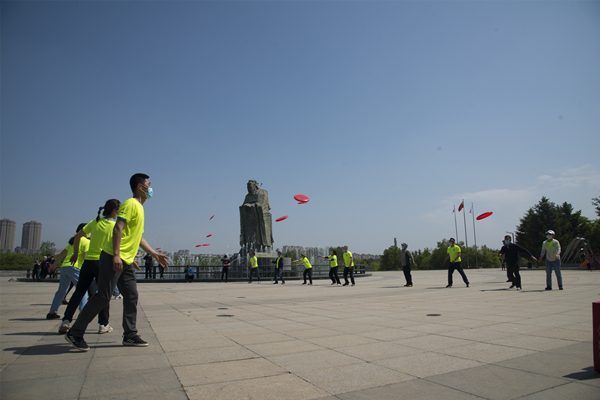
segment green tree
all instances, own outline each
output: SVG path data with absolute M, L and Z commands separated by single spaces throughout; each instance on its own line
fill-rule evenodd
M 592 203 L 595 207 L 596 213 L 600 218 L 600 197 L 597 197 L 592 199 Z
M 45 241 L 41 243 L 39 253 L 41 256 L 48 255 L 55 256 L 54 247 L 55 249 L 55 243 L 50 241 Z
M 384 251 L 379 264 L 379 270 L 397 270 L 402 268 L 401 260 L 401 249 L 396 246 L 391 246 Z

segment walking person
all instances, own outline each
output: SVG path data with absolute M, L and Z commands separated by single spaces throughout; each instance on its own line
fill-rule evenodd
M 293 262 L 297 265 L 303 264 L 305 268 L 303 272 L 303 276 L 304 282 L 302 283 L 303 285 L 307 284 L 307 275 L 309 279 L 309 285 L 312 285 L 312 266 L 304 253 L 301 253 L 301 259 L 299 260 L 294 260 Z
M 450 245 L 447 249 L 447 253 L 443 263 L 445 266 L 446 260 L 450 259 L 450 262 L 448 270 L 448 284 L 445 288 L 451 288 L 453 284 L 453 276 L 454 270 L 458 271 L 467 287 L 471 286 L 463 270 L 461 260 L 461 250 L 459 246 L 455 244 L 455 239 L 450 237 L 449 243 Z
M 331 285 L 335 285 L 337 282 L 337 285 L 341 285 L 341 283 L 338 274 L 338 270 L 337 253 L 335 249 L 330 249 L 330 255 L 326 257 L 324 256 L 318 256 L 318 257 L 329 260 L 330 264 L 329 277 L 332 281 Z
M 355 284 L 353 273 L 354 262 L 352 253 L 348 250 L 348 246 L 344 246 L 344 252 L 343 256 L 344 262 L 344 272 L 343 274 L 345 282 L 343 286 L 349 285 L 348 277 L 349 275 L 353 287 Z
M 228 280 L 228 272 L 230 265 L 230 261 L 228 258 L 227 254 L 225 254 L 223 259 L 221 259 L 222 263 L 222 267 L 220 283 L 221 281 L 222 283 L 224 278 L 226 284 Z
M 74 293 L 69 301 L 58 333 L 65 334 L 68 330 L 71 323 L 77 306 L 87 291 L 90 298 L 96 293 L 100 264 L 100 255 L 103 247 L 112 240 L 112 235 L 118 211 L 121 204 L 119 200 L 115 199 L 111 199 L 106 201 L 104 206 L 99 208 L 97 217 L 91 221 L 75 236 L 74 247 L 77 247 L 80 240 L 86 235 L 90 235 L 89 249 L 86 253 L 81 269 L 79 279 Z M 109 324 L 109 303 L 98 314 L 98 322 L 99 326 L 98 333 L 109 333 L 114 330 Z M 70 259 L 71 264 L 76 264 L 79 260 L 79 255 L 74 253 Z M 88 293 L 91 286 L 93 288 L 92 293 Z M 102 211 L 104 218 L 99 218 Z
M 45 319 L 58 319 L 61 317 L 57 313 L 59 307 L 63 301 L 69 289 L 69 284 L 76 285 L 78 281 L 81 267 L 86 253 L 89 247 L 89 241 L 86 237 L 82 237 L 77 248 L 74 248 L 74 236 L 69 241 L 68 245 L 59 255 L 54 266 L 49 268 L 55 269 L 56 266 L 62 263 L 59 286 L 54 296 L 50 310 Z M 82 297 L 79 303 L 78 302 L 81 311 L 87 303 L 87 291 Z M 73 266 L 69 261 L 74 252 L 78 252 L 79 260 Z M 75 229 L 78 234 L 86 224 L 81 224 Z
M 271 262 L 275 264 L 274 274 L 273 277 L 274 281 L 273 284 L 278 284 L 278 275 L 284 285 L 285 283 L 282 273 L 283 267 L 283 263 L 284 261 L 281 252 L 278 252 L 278 258 L 274 261 Z
M 528 250 L 517 244 L 511 244 L 511 235 L 506 235 L 503 240 L 504 245 L 501 249 L 500 253 L 502 258 L 502 263 L 506 263 L 507 270 L 510 271 L 512 277 L 511 281 L 512 283 L 509 289 L 514 287 L 518 290 L 522 290 L 521 278 L 519 270 L 520 270 L 520 265 L 519 252 L 528 254 L 531 259 L 535 261 L 538 261 Z
M 413 256 L 410 251 L 407 250 L 407 244 L 402 242 L 401 247 L 401 260 L 404 274 L 406 281 L 405 287 L 413 287 L 411 272 L 411 266 L 416 267 Z
M 110 302 L 116 285 L 123 296 L 123 328 L 124 332 L 122 344 L 126 346 L 149 346 L 139 335 L 136 327 L 138 295 L 135 273 L 134 269 L 140 269 L 134 261 L 139 247 L 154 257 L 161 266 L 168 267 L 168 257 L 155 251 L 146 241 L 143 237 L 145 217 L 143 204 L 154 195 L 147 174 L 134 174 L 130 180 L 130 187 L 134 195 L 120 206 L 113 232 L 112 240 L 103 247 L 100 257 L 100 266 L 97 292 L 86 305 L 69 331 L 65 334 L 65 339 L 77 349 L 85 352 L 90 349 L 85 341 L 84 336 L 87 326 L 102 309 Z
M 249 279 L 248 283 L 252 283 L 252 278 L 253 274 L 257 274 L 256 275 L 260 284 L 261 280 L 258 267 L 257 256 L 256 258 L 255 252 L 251 252 L 251 257 L 248 264 L 249 272 Z
M 541 262 L 546 257 L 545 265 L 546 263 L 546 282 L 547 282 L 545 290 L 552 290 L 552 270 L 554 270 L 557 280 L 559 290 L 563 290 L 563 287 L 561 271 L 561 263 L 560 259 L 561 247 L 558 240 L 554 239 L 555 233 L 552 229 L 546 232 L 547 240 L 543 242 L 541 254 L 539 258 Z

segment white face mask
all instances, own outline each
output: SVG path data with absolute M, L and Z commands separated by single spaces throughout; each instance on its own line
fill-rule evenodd
M 504 242 L 506 245 L 510 244 L 510 240 L 504 240 Z

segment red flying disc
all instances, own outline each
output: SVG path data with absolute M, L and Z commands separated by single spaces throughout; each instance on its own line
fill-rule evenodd
M 279 222 L 284 220 L 288 218 L 287 214 L 286 216 L 281 217 L 277 219 L 276 218 L 276 222 Z
M 299 202 L 304 203 L 308 202 L 310 200 L 308 196 L 297 194 L 299 195 L 295 195 L 294 198 L 296 200 Z
M 305 202 L 298 202 L 298 204 L 305 204 L 309 202 L 307 201 L 303 201 Z
M 208 220 L 212 220 L 213 219 L 215 215 L 214 215 Z
M 475 218 L 478 220 L 481 220 L 488 217 L 494 213 L 492 212 L 487 212 L 482 214 Z
M 211 237 L 212 235 L 213 234 L 209 234 L 208 236 L 207 234 L 207 237 Z
M 158 250 L 162 248 L 157 248 L 154 250 Z
M 201 243 L 200 245 L 196 245 L 195 247 L 201 247 L 202 245 Z
M 201 246 L 210 246 L 210 244 L 204 244 Z

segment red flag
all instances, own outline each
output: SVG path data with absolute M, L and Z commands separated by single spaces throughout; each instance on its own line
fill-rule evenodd
M 464 200 L 463 200 L 460 205 L 458 209 L 458 213 L 459 212 L 464 208 Z

